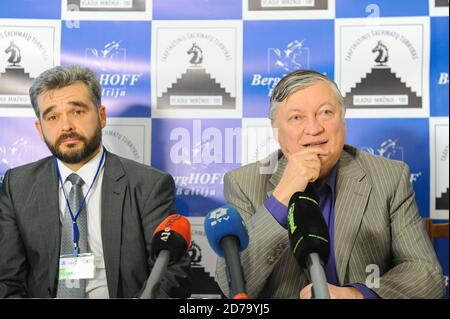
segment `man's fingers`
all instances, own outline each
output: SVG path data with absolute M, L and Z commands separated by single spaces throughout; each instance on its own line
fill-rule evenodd
M 313 159 L 318 158 L 319 155 L 325 156 L 330 154 L 330 152 L 318 147 L 309 147 L 307 148 L 301 148 L 299 151 L 295 152 L 290 152 L 287 150 L 283 151 L 284 156 L 287 158 L 288 162 L 293 158 L 309 159 Z
M 310 154 L 295 154 L 291 156 L 288 160 L 288 163 L 291 162 L 301 163 L 314 162 L 320 163 L 320 159 L 318 154 L 312 153 L 308 153 Z
M 298 158 L 304 161 L 311 161 L 320 162 L 319 156 L 317 154 L 311 153 L 312 154 L 308 154 L 300 155 Z
M 308 154 L 310 153 L 318 155 L 328 155 L 330 152 L 319 147 L 304 147 L 306 148 L 301 148 L 299 151 L 294 153 L 293 155 L 300 154 Z
M 320 171 L 321 165 L 320 161 L 316 160 L 318 161 L 305 161 L 303 162 L 301 167 L 308 169 Z

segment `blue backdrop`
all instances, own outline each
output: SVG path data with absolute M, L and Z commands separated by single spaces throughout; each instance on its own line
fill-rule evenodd
M 49 154 L 33 127 L 34 114 L 27 98 L 28 85 L 42 70 L 55 65 L 81 64 L 93 68 L 103 85 L 103 103 L 107 106 L 108 125 L 103 133 L 106 146 L 117 153 L 171 173 L 176 181 L 177 209 L 192 220 L 195 246 L 190 253 L 204 258 L 192 260 L 197 278 L 193 295 L 219 296 L 218 289 L 213 280 L 216 257 L 207 244 L 202 226 L 203 218 L 210 210 L 225 203 L 223 195 L 223 173 L 263 157 L 276 147 L 267 118 L 270 91 L 284 74 L 299 68 L 315 69 L 334 79 L 346 96 L 347 112 L 347 142 L 374 154 L 404 161 L 410 166 L 412 182 L 421 216 L 448 223 L 448 113 L 448 1 L 432 0 L 305 0 L 301 1 L 261 0 L 62 0 L 2 0 L 0 4 L 0 184 L 7 169 L 31 162 Z M 448 280 L 448 240 L 437 240 L 435 247 Z M 23 84 L 13 88 L 10 84 L 13 76 Z

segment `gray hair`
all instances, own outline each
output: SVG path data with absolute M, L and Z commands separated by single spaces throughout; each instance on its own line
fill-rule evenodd
M 101 104 L 101 86 L 95 73 L 89 69 L 75 65 L 70 66 L 57 66 L 45 71 L 36 78 L 29 90 L 29 94 L 33 108 L 39 120 L 40 116 L 39 107 L 37 101 L 37 97 L 41 94 L 50 90 L 62 88 L 70 85 L 76 82 L 82 82 L 88 87 L 91 97 L 93 103 L 98 109 Z
M 276 114 L 276 110 L 279 104 L 284 101 L 290 96 L 296 92 L 312 85 L 319 81 L 323 81 L 329 84 L 340 104 L 343 118 L 345 114 L 345 109 L 344 100 L 335 82 L 326 76 L 318 72 L 310 70 L 297 70 L 286 75 L 279 81 L 273 90 L 270 101 L 269 119 L 275 120 Z

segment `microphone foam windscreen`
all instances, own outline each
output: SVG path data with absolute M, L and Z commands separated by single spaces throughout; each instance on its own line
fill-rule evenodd
M 220 243 L 223 238 L 227 236 L 233 236 L 239 239 L 239 251 L 243 251 L 247 248 L 249 241 L 248 233 L 244 223 L 240 215 L 236 209 L 230 205 L 225 205 L 211 212 L 205 217 L 204 225 L 209 244 L 220 258 L 224 256 Z
M 171 263 L 175 262 L 182 258 L 189 248 L 191 240 L 191 226 L 189 220 L 183 216 L 178 214 L 173 214 L 164 219 L 156 229 L 153 235 L 151 246 L 151 250 L 155 259 L 161 250 L 169 250 L 171 258 Z
M 297 261 L 302 268 L 306 268 L 309 254 L 314 253 L 318 253 L 322 261 L 326 264 L 329 257 L 330 245 L 328 228 L 324 219 L 319 205 L 318 198 L 308 193 L 302 192 L 296 192 L 291 198 L 289 203 L 288 222 L 288 231 L 291 249 Z

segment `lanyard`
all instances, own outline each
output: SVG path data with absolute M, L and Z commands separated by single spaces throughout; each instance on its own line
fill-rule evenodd
M 72 220 L 73 230 L 73 242 L 74 246 L 73 253 L 76 257 L 79 253 L 79 248 L 78 244 L 79 240 L 79 232 L 77 224 L 77 218 L 82 209 L 87 198 L 94 184 L 99 173 L 100 169 L 105 157 L 105 149 L 103 148 L 101 159 L 96 171 L 94 178 L 77 212 L 74 215 L 71 208 L 67 197 L 62 179 L 59 168 L 57 159 L 55 158 L 58 177 L 62 187 L 63 192 L 66 202 L 68 210 L 70 214 Z

